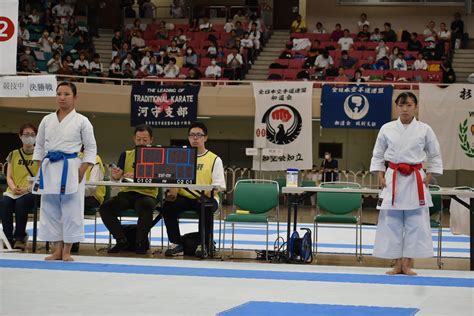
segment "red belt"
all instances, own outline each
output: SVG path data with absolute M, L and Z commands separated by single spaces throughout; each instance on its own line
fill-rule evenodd
M 397 170 L 402 174 L 406 176 L 410 175 L 413 172 L 415 172 L 416 179 L 418 192 L 419 202 L 420 207 L 425 205 L 424 189 L 423 186 L 423 181 L 421 175 L 419 171 L 422 167 L 422 164 L 417 164 L 413 165 L 402 163 L 396 164 L 389 161 L 389 168 L 393 169 L 392 182 L 392 205 L 394 205 L 396 186 L 396 180 Z

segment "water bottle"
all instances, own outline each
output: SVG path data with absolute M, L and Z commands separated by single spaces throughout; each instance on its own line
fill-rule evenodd
M 286 186 L 291 187 L 297 187 L 298 185 L 298 169 L 290 168 L 288 169 L 287 170 L 287 177 Z

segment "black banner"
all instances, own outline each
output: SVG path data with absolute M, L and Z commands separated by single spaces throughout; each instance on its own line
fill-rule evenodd
M 199 86 L 163 86 L 157 85 L 133 85 L 131 96 L 131 112 L 130 116 L 131 122 L 131 126 L 136 126 L 142 124 L 146 124 L 152 127 L 169 128 L 178 128 L 187 127 L 197 119 L 197 110 Z

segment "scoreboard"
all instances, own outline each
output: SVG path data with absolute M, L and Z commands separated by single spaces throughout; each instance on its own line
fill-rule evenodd
M 134 182 L 139 183 L 158 183 L 181 184 L 196 184 L 196 167 L 197 155 L 196 148 L 190 147 L 146 146 L 137 146 L 135 152 Z

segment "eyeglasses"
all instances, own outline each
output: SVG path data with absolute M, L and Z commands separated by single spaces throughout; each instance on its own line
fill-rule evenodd
M 27 134 L 21 134 L 21 136 L 26 137 L 34 137 L 37 135 L 33 133 L 31 134 L 25 133 Z
M 195 133 L 192 133 L 187 136 L 190 138 L 198 138 L 198 139 L 204 136 L 205 136 L 205 134 L 199 133 L 193 134 Z

